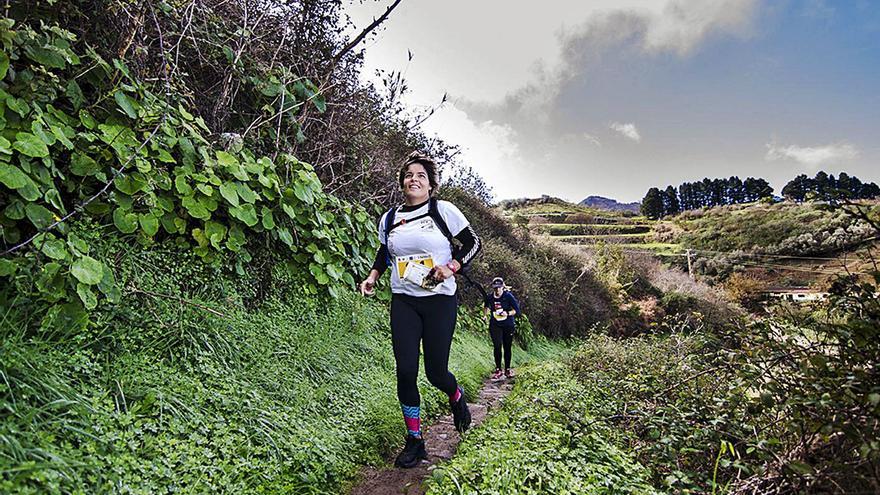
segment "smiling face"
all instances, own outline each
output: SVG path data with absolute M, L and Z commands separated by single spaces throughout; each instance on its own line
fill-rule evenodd
M 407 205 L 415 205 L 425 202 L 429 197 L 431 190 L 429 175 L 424 166 L 420 163 L 413 163 L 408 166 L 406 171 L 403 176 L 402 186 Z

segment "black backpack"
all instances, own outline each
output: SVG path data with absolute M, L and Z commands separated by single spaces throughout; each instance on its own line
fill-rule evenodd
M 433 196 L 429 200 L 427 213 L 409 219 L 405 219 L 395 223 L 394 219 L 397 207 L 393 207 L 386 212 L 385 223 L 386 242 L 392 230 L 399 226 L 422 218 L 429 217 L 432 219 L 450 243 L 454 257 L 460 246 L 454 238 L 445 221 L 439 211 L 438 202 Z M 470 263 L 465 263 L 457 273 L 461 275 L 472 285 L 478 288 L 484 298 L 488 296 L 482 286 L 473 282 L 468 275 Z M 391 267 L 392 264 L 389 251 L 386 256 L 386 264 Z

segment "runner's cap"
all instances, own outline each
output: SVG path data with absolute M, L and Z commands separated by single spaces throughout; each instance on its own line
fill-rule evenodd
M 504 287 L 504 282 L 502 278 L 500 277 L 495 277 L 492 282 L 491 287 L 494 288 L 500 288 Z

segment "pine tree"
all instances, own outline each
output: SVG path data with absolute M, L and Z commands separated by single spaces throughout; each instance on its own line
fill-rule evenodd
M 664 192 L 664 216 L 668 215 L 672 215 L 676 214 L 680 212 L 680 204 L 677 191 L 672 185 L 668 185 Z
M 810 190 L 810 179 L 802 173 L 790 181 L 784 186 L 781 192 L 784 197 L 799 202 L 803 201 Z
M 647 192 L 641 203 L 641 213 L 648 218 L 655 220 L 663 216 L 664 210 L 663 195 L 658 188 L 652 187 Z

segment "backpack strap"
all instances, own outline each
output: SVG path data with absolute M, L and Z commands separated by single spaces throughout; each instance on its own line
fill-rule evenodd
M 435 223 L 450 243 L 450 244 L 454 246 L 453 239 L 454 238 L 445 221 L 439 211 L 438 202 L 435 198 L 431 197 L 429 201 L 428 215 L 433 219 Z
M 430 206 L 429 207 L 429 212 L 409 219 L 404 219 L 399 222 L 394 223 L 397 207 L 393 207 L 388 210 L 385 215 L 384 229 L 386 236 L 386 252 L 387 250 L 387 244 L 391 231 L 400 226 L 408 222 L 431 216 L 436 223 L 437 219 L 431 215 Z M 392 263 L 389 250 L 386 256 L 386 265 L 391 267 Z M 444 222 L 441 228 L 445 236 L 449 231 Z M 450 238 L 447 234 L 447 239 L 451 239 Z M 437 201 L 432 198 L 431 201 Z M 437 216 L 439 219 L 439 214 Z
M 388 239 L 390 232 L 394 227 L 394 219 L 396 212 L 396 207 L 391 207 L 386 213 L 385 218 L 385 222 L 384 229 L 386 236 L 386 266 L 391 266 L 392 262 L 390 252 L 387 248 Z

